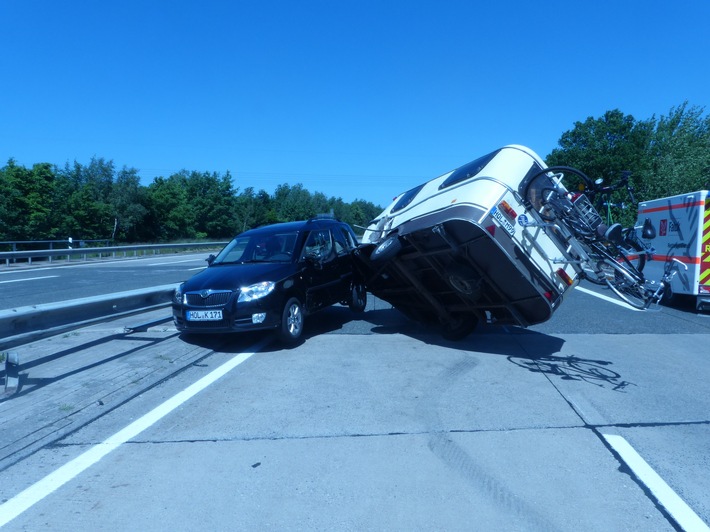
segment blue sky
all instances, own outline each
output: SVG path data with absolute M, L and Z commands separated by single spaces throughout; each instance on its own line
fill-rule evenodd
M 710 4 L 709 0 L 539 1 L 479 2 L 468 0 L 133 1 L 72 1 L 0 0 L 0 167 L 11 157 L 26 167 L 38 162 L 87 164 L 94 155 L 138 170 L 144 184 L 182 169 L 223 173 L 230 170 L 236 187 L 272 190 L 284 182 L 352 201 L 358 197 L 385 206 L 397 194 L 505 144 L 525 144 L 545 158 L 574 123 L 615 108 L 640 120 L 663 115 L 684 102 L 706 108 L 710 102 Z

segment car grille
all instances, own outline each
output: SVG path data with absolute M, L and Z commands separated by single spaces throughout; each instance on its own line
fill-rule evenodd
M 185 328 L 188 331 L 192 330 L 193 331 L 215 329 L 223 328 L 227 326 L 226 320 L 212 321 L 191 321 L 183 320 L 182 323 Z
M 208 291 L 194 292 L 189 292 L 185 294 L 187 305 L 194 307 L 217 307 L 226 305 L 232 294 L 232 291 L 216 290 L 206 290 Z

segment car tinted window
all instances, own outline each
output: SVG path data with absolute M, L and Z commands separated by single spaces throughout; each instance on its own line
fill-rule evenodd
M 213 264 L 255 261 L 287 262 L 292 260 L 298 236 L 298 232 L 275 232 L 271 233 L 260 233 L 252 235 L 238 236 L 227 245 L 216 257 Z
M 253 238 L 255 242 L 253 257 L 254 260 L 278 262 L 289 261 L 292 257 L 297 235 L 297 233 L 275 233 Z
M 309 235 L 303 250 L 303 257 L 306 257 L 318 259 L 324 259 L 330 256 L 333 251 L 333 245 L 330 231 L 326 229 L 312 231 Z
M 346 242 L 348 245 L 349 249 L 353 249 L 357 246 L 357 242 L 355 237 L 352 231 L 347 228 L 342 227 L 341 229 L 345 236 Z
M 215 265 L 223 262 L 237 262 L 243 259 L 245 251 L 250 241 L 249 237 L 237 237 L 230 242 L 217 256 L 213 262 Z
M 336 254 L 343 255 L 347 253 L 349 248 L 345 239 L 345 237 L 341 228 L 336 228 L 333 232 L 334 242 Z
M 501 150 L 497 150 L 460 167 L 452 172 L 452 174 L 438 187 L 441 189 L 448 187 L 465 180 L 473 177 L 480 173 L 483 169 Z
M 345 227 L 335 227 L 333 231 L 335 250 L 338 255 L 343 255 L 349 253 L 349 251 L 355 248 L 356 244 L 352 235 Z

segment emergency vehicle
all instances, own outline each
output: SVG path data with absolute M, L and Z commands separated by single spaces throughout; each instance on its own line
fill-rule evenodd
M 642 223 L 649 218 L 657 234 L 653 240 L 646 243 L 654 248 L 653 260 L 647 262 L 644 269 L 644 276 L 651 279 L 660 278 L 673 258 L 680 260 L 687 266 L 686 270 L 681 268 L 673 278 L 671 284 L 672 293 L 696 296 L 696 310 L 710 310 L 710 194 L 705 190 L 638 203 L 638 220 Z

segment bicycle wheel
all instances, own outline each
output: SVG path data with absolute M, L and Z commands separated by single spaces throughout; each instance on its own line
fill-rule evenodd
M 626 258 L 634 267 L 637 271 L 642 272 L 646 262 L 646 250 L 638 243 L 631 240 L 625 239 L 623 245 L 619 246 L 619 251 L 624 254 Z
M 649 304 L 649 299 L 645 288 L 643 279 L 634 273 L 630 271 L 615 261 L 610 259 L 603 259 L 604 267 L 614 274 L 609 276 L 604 280 L 611 290 L 621 299 L 633 307 L 639 309 L 646 309 Z
M 592 258 L 591 262 L 582 264 L 583 271 L 585 280 L 586 280 L 594 284 L 602 286 L 607 284 L 607 279 L 614 275 L 614 272 L 610 268 L 606 266 L 606 262 L 604 260 L 600 260 L 596 258 Z
M 606 285 L 608 278 L 613 277 L 614 273 L 613 269 L 608 267 L 604 259 L 608 259 L 609 255 L 599 248 L 600 244 L 597 242 L 589 242 L 583 239 L 578 239 L 578 244 L 584 251 L 585 255 L 578 256 L 584 279 L 594 284 L 602 286 Z

